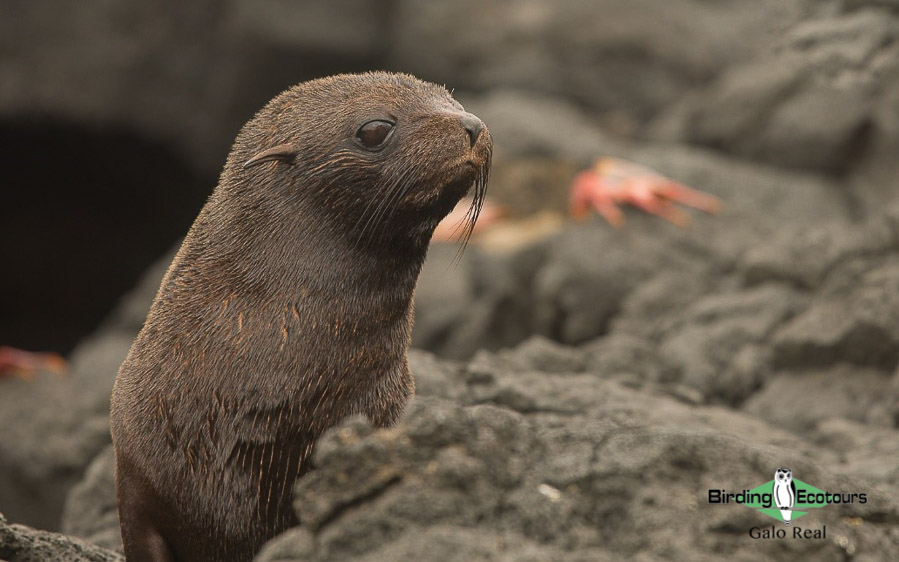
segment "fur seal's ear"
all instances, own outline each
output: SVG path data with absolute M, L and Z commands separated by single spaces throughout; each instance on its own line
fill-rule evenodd
M 295 158 L 297 154 L 297 150 L 292 144 L 282 144 L 263 151 L 257 154 L 248 160 L 243 164 L 243 168 L 246 169 L 262 163 L 277 160 L 287 162 L 292 162 Z

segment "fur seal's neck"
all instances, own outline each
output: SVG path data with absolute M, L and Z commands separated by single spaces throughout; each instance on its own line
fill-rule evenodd
M 306 209 L 288 221 L 278 214 L 278 207 L 259 204 L 257 198 L 255 204 L 244 208 L 242 213 L 219 217 L 215 210 L 226 206 L 212 200 L 204 208 L 188 236 L 196 241 L 189 246 L 204 251 L 204 257 L 197 256 L 190 260 L 193 268 L 207 268 L 217 275 L 221 284 L 253 295 L 259 300 L 300 298 L 311 294 L 324 295 L 339 292 L 343 299 L 358 299 L 358 304 L 390 303 L 394 306 L 409 306 L 426 255 L 432 229 L 410 235 L 395 232 L 377 239 L 359 239 L 344 225 L 325 220 L 311 209 Z M 234 197 L 226 192 L 217 192 L 214 197 Z M 245 224 L 252 224 L 259 227 L 248 233 Z M 226 207 L 237 207 L 233 202 Z

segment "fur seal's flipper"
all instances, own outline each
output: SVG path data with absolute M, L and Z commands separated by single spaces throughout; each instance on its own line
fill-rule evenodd
M 297 154 L 297 148 L 290 144 L 282 144 L 260 152 L 248 160 L 243 164 L 243 168 L 245 169 L 267 162 L 277 160 L 287 162 L 292 162 Z

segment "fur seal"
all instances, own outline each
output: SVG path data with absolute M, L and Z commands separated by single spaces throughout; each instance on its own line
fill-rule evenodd
M 310 469 L 310 453 L 318 436 L 350 414 L 364 414 L 377 426 L 390 426 L 398 417 L 415 387 L 407 363 L 413 308 L 413 292 L 434 228 L 470 190 L 473 194 L 466 230 L 469 234 L 483 201 L 493 142 L 482 120 L 466 112 L 446 89 L 405 74 L 377 72 L 324 78 L 302 83 L 275 97 L 242 128 L 233 145 L 218 184 L 190 230 L 164 278 L 145 323 L 117 375 L 112 395 L 111 426 L 115 449 L 118 504 L 127 560 L 249 561 L 266 540 L 297 523 L 291 504 L 293 482 Z

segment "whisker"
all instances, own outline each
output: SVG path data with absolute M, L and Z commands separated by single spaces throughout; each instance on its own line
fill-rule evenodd
M 473 198 L 468 210 L 463 218 L 463 222 L 467 223 L 465 230 L 460 238 L 461 244 L 454 258 L 451 263 L 455 268 L 461 261 L 462 256 L 472 236 L 477 221 L 482 210 L 486 194 L 486 186 L 488 177 L 489 163 L 489 154 L 487 163 L 479 172 L 473 184 Z

